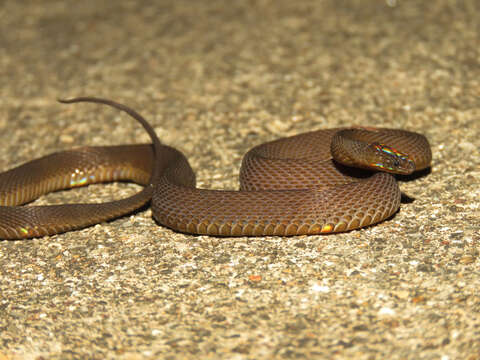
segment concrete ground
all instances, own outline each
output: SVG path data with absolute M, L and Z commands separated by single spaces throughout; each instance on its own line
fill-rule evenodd
M 56 236 L 24 241 L 0 241 L 0 359 L 147 359 L 152 358 L 231 359 L 347 358 L 364 359 L 480 359 L 480 191 L 480 96 L 479 3 L 475 0 L 397 1 L 302 1 L 279 0 L 235 1 L 205 0 L 117 1 L 44 1 L 5 1 L 0 8 L 0 169 L 7 169 L 38 156 L 80 145 L 118 144 L 148 141 L 147 135 L 134 121 L 110 109 L 88 104 L 59 105 L 55 98 L 84 95 L 107 97 L 134 107 L 150 120 L 162 141 L 184 151 L 196 171 L 200 187 L 236 189 L 241 156 L 248 148 L 265 141 L 310 130 L 352 124 L 398 127 L 425 133 L 431 143 L 433 152 L 432 172 L 400 184 L 408 199 L 393 218 L 370 228 L 332 236 L 225 238 L 184 235 L 156 225 L 149 209 L 111 222 Z M 52 194 L 37 202 L 95 201 L 123 197 L 140 189 L 136 185 L 114 184 Z

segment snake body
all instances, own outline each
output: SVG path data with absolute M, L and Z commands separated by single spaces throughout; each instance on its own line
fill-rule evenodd
M 109 100 L 94 98 L 77 98 L 61 102 L 93 102 L 105 104 L 124 111 L 140 122 L 152 139 L 152 144 L 97 147 L 86 147 L 52 154 L 32 161 L 0 174 L 0 238 L 13 239 L 44 236 L 81 228 L 128 214 L 151 201 L 153 217 L 161 224 L 179 232 L 226 236 L 243 236 L 320 234 L 347 231 L 380 222 L 395 213 L 400 205 L 400 190 L 392 173 L 407 174 L 430 166 L 432 152 L 424 135 L 397 129 L 342 128 L 314 131 L 265 143 L 251 149 L 244 157 L 240 172 L 240 191 L 199 189 L 195 187 L 195 175 L 185 156 L 175 148 L 161 144 L 148 122 L 132 109 Z M 21 206 L 48 192 L 100 182 L 126 180 L 146 185 L 139 193 L 125 199 L 97 204 L 69 204 L 45 206 Z M 373 173 L 368 170 L 355 170 L 349 166 L 386 171 Z

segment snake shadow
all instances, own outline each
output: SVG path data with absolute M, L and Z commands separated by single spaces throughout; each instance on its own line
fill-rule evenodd
M 431 171 L 431 167 L 429 167 L 422 170 L 416 171 L 413 173 L 409 175 L 395 175 L 396 179 L 402 182 L 407 182 L 414 181 L 420 178 L 422 178 L 430 174 L 432 170 Z M 415 198 L 411 197 L 407 194 L 405 194 L 402 190 L 401 195 L 401 202 L 404 203 L 409 204 L 414 202 Z

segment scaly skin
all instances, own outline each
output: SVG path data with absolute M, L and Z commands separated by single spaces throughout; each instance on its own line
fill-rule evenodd
M 109 100 L 93 98 L 77 98 L 61 102 L 94 102 L 108 105 L 126 112 L 142 124 L 152 139 L 152 145 L 128 145 L 109 147 L 89 147 L 57 153 L 35 160 L 0 174 L 0 238 L 14 239 L 44 236 L 81 228 L 124 215 L 141 207 L 151 200 L 153 215 L 160 224 L 181 232 L 225 236 L 245 236 L 319 234 L 346 231 L 370 225 L 386 219 L 398 210 L 400 203 L 400 192 L 396 180 L 390 173 L 407 173 L 430 166 L 431 150 L 425 136 L 403 130 L 352 128 L 319 130 L 263 144 L 251 149 L 244 157 L 240 174 L 240 191 L 207 190 L 195 188 L 195 176 L 185 156 L 176 149 L 161 144 L 148 122 L 132 109 Z M 48 206 L 19 206 L 51 191 L 95 183 L 116 180 L 130 180 L 146 186 L 142 191 L 126 199 L 98 204 L 71 204 Z M 345 165 L 388 171 L 371 174 L 349 168 Z

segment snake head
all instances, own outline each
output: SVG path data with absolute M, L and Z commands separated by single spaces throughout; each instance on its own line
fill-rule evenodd
M 408 175 L 415 171 L 415 163 L 408 155 L 401 152 L 393 148 L 383 144 L 379 143 L 372 143 L 370 145 L 373 150 L 373 158 L 370 164 L 371 167 L 387 172 L 391 173 L 402 174 Z

